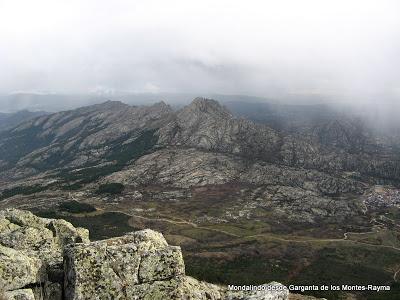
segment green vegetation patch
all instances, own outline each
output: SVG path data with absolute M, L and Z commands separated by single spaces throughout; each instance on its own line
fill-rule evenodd
M 72 201 L 64 202 L 59 206 L 59 208 L 62 212 L 63 211 L 71 213 L 87 213 L 96 211 L 96 208 L 93 206 L 89 204 L 80 202 L 73 200 Z
M 62 177 L 63 181 L 67 183 L 63 188 L 69 190 L 75 190 L 81 188 L 83 184 L 90 183 L 97 180 L 101 177 L 108 175 L 119 170 L 119 167 L 115 165 L 105 165 L 107 166 L 95 167 L 89 167 L 82 169 L 78 171 L 64 171 L 59 174 Z
M 8 141 L 0 147 L 0 156 L 2 160 L 10 162 L 10 166 L 18 161 L 22 157 L 32 152 L 37 149 L 49 144 L 53 137 L 54 136 L 41 137 L 40 134 L 42 130 L 41 126 L 34 126 L 18 131 L 18 134 L 16 134 L 11 130 L 5 132 L 0 134 L 0 139 Z
M 101 194 L 113 194 L 113 195 L 117 194 L 121 194 L 124 189 L 124 185 L 120 183 L 107 183 L 99 186 L 96 192 L 96 193 Z
M 266 258 L 262 256 L 251 256 L 241 255 L 230 260 L 191 256 L 185 256 L 186 273 L 189 275 L 199 279 L 215 283 L 228 284 L 236 284 L 241 285 L 246 284 L 250 285 L 259 284 L 281 279 L 285 277 L 287 270 L 284 266 L 275 266 Z
M 101 166 L 88 166 L 77 171 L 73 170 L 63 170 L 59 175 L 63 180 L 67 184 L 62 187 L 65 189 L 70 190 L 79 189 L 84 184 L 90 183 L 95 181 L 102 177 L 121 170 L 129 161 L 135 160 L 151 152 L 149 151 L 154 148 L 158 140 L 158 137 L 155 133 L 156 129 L 152 130 L 148 130 L 143 132 L 131 142 L 127 144 L 123 143 L 131 137 L 125 136 L 114 142 L 108 154 L 105 158 L 109 161 L 113 161 L 112 164 Z
M 107 158 L 110 160 L 115 160 L 119 166 L 123 166 L 130 161 L 137 159 L 146 154 L 155 146 L 158 140 L 158 137 L 155 133 L 155 129 L 142 132 L 138 137 L 129 143 L 124 142 L 130 137 L 124 137 L 117 141 Z
M 48 186 L 34 185 L 30 186 L 19 186 L 8 189 L 3 190 L 1 194 L 0 199 L 1 200 L 17 195 L 29 195 L 40 192 L 45 190 L 49 187 Z
M 360 299 L 398 299 L 400 292 L 398 283 L 393 283 L 393 273 L 400 260 L 400 254 L 399 250 L 374 245 L 345 243 L 328 243 L 324 246 L 302 243 L 275 242 L 267 241 L 251 245 L 229 245 L 227 242 L 226 247 L 216 247 L 212 244 L 202 245 L 201 249 L 192 249 L 183 244 L 184 255 L 187 274 L 196 278 L 214 283 L 243 285 L 244 284 L 260 284 L 272 281 L 277 281 L 287 285 L 332 284 L 365 285 L 369 284 L 380 285 L 392 285 L 391 291 L 377 293 L 373 292 L 359 293 Z M 342 291 L 316 291 L 307 293 L 329 299 L 341 299 Z M 218 253 L 224 254 L 218 257 Z
M 76 227 L 82 227 L 88 229 L 90 233 L 90 240 L 100 240 L 115 237 L 121 236 L 129 232 L 140 230 L 140 228 L 136 228 L 132 227 L 128 224 L 129 216 L 125 214 L 116 212 L 106 212 L 101 214 L 97 214 L 88 216 L 76 216 L 65 214 L 61 212 L 51 211 L 40 211 L 34 213 L 41 217 L 50 218 L 63 219 L 71 223 Z

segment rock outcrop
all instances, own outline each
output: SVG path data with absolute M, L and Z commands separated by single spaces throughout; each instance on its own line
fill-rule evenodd
M 275 292 L 268 289 L 250 292 L 242 291 L 229 291 L 224 287 L 202 282 L 185 275 L 185 268 L 180 247 L 168 245 L 162 234 L 148 229 L 127 234 L 121 237 L 100 241 L 90 242 L 87 230 L 75 227 L 63 220 L 40 218 L 27 211 L 8 209 L 0 212 L 0 286 L 6 299 L 32 300 L 37 299 L 53 300 L 116 299 L 135 299 L 162 300 L 167 299 L 226 300 L 256 300 L 260 299 L 281 300 L 288 299 L 289 291 L 283 286 L 274 282 Z
M 0 211 L 0 288 L 12 296 L 18 293 L 26 295 L 31 293 L 24 290 L 29 287 L 36 295 L 46 299 L 61 299 L 62 294 L 63 274 L 63 250 L 65 246 L 75 242 L 84 243 L 89 242 L 89 234 L 88 230 L 81 228 L 76 228 L 64 220 L 46 219 L 38 217 L 29 212 L 11 209 L 9 210 Z M 24 297 L 29 300 L 29 295 Z
M 100 299 L 110 297 L 115 298 L 134 299 L 136 295 L 140 294 L 154 286 L 158 288 L 159 282 L 168 281 L 184 276 L 185 270 L 182 255 L 179 247 L 169 246 L 161 234 L 148 230 L 144 230 L 125 235 L 126 236 L 85 244 L 77 244 L 66 247 L 64 257 L 65 289 L 66 299 L 90 299 L 91 295 L 96 294 Z

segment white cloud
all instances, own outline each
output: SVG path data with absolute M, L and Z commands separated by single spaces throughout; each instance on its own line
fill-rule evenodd
M 160 91 L 160 88 L 156 85 L 152 83 L 148 82 L 144 85 L 144 92 L 151 93 L 156 93 Z
M 110 90 L 137 90 L 197 92 L 242 93 L 262 95 L 279 92 L 314 91 L 352 95 L 360 98 L 392 91 L 397 87 L 400 76 L 400 65 L 398 55 L 400 48 L 400 5 L 399 1 L 379 0 L 339 0 L 227 1 L 149 0 L 145 1 L 119 0 L 69 0 L 0 0 L 0 91 L 23 90 L 87 91 L 97 86 L 106 87 Z

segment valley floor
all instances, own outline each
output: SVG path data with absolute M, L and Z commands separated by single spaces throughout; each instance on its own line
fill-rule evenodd
M 215 283 L 232 284 L 260 284 L 274 280 L 286 284 L 308 285 L 313 284 L 364 284 L 391 285 L 391 292 L 368 293 L 314 292 L 313 295 L 333 299 L 344 299 L 353 295 L 359 299 L 398 299 L 400 292 L 400 246 L 399 209 L 393 198 L 397 193 L 390 187 L 377 187 L 368 194 L 363 196 L 347 195 L 347 201 L 359 202 L 360 206 L 364 205 L 363 213 L 338 222 L 333 221 L 310 224 L 297 222 L 289 216 L 285 217 L 270 210 L 251 206 L 249 202 L 240 203 L 237 197 L 228 196 L 234 194 L 235 188 L 222 186 L 203 186 L 200 190 L 191 190 L 191 196 L 187 198 L 187 190 L 175 190 L 161 191 L 156 187 L 145 187 L 139 191 L 136 189 L 130 190 L 128 186 L 123 193 L 115 195 L 105 194 L 90 194 L 86 191 L 56 192 L 49 191 L 27 196 L 14 197 L 0 201 L 0 208 L 16 207 L 30 210 L 44 217 L 64 218 L 77 226 L 87 227 L 90 231 L 93 239 L 102 239 L 145 228 L 149 228 L 162 232 L 170 244 L 181 245 L 185 258 L 187 274 L 200 279 Z M 243 193 L 245 187 L 235 187 Z

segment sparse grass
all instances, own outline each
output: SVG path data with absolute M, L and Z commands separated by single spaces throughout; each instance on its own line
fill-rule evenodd
M 190 227 L 186 229 L 180 230 L 180 234 L 182 235 L 190 238 L 195 239 L 201 242 L 208 242 L 221 240 L 225 240 L 231 237 L 228 235 L 221 233 L 211 231 L 204 229 Z
M 232 233 L 233 234 L 245 237 L 246 236 L 254 235 L 262 233 L 269 230 L 270 229 L 269 225 L 265 223 L 261 222 L 251 222 L 246 223 L 230 223 L 214 224 L 207 226 L 211 229 L 216 229 L 221 230 Z

